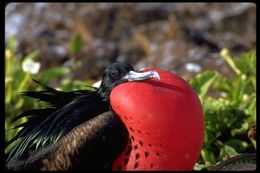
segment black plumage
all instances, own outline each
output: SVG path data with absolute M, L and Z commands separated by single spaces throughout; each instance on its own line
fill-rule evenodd
M 35 82 L 42 86 L 44 90 L 36 92 L 32 91 L 26 92 L 22 94 L 48 103 L 50 107 L 39 109 L 32 109 L 24 112 L 16 117 L 15 120 L 24 117 L 28 117 L 28 121 L 16 127 L 23 127 L 16 136 L 9 141 L 9 144 L 17 140 L 20 141 L 6 153 L 6 167 L 10 170 L 111 170 L 112 164 L 115 159 L 125 147 L 127 143 L 128 133 L 126 128 L 123 123 L 110 107 L 109 100 L 109 96 L 112 89 L 119 84 L 130 81 L 141 80 L 159 76 L 153 72 L 140 74 L 135 72 L 132 66 L 125 63 L 114 63 L 107 68 L 103 74 L 101 84 L 99 88 L 90 87 L 88 90 L 83 90 L 68 92 L 58 91 L 36 81 Z
M 111 170 L 112 163 L 124 148 L 126 144 L 126 139 L 128 134 L 123 124 L 119 118 L 115 115 L 108 111 L 93 118 L 74 128 L 64 136 L 60 140 L 54 144 L 48 145 L 32 152 L 28 156 L 20 157 L 15 157 L 10 160 L 7 164 L 8 169 L 17 170 Z

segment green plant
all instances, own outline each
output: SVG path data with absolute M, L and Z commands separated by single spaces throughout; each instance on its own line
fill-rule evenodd
M 11 37 L 5 50 L 5 118 L 6 116 L 5 125 L 5 130 L 12 128 L 15 124 L 11 122 L 14 115 L 19 114 L 22 108 L 27 106 L 26 101 L 25 103 L 25 98 L 21 97 L 20 94 L 24 89 L 29 87 L 31 82 L 30 78 L 36 74 L 37 74 L 40 68 L 40 63 L 35 61 L 38 53 L 37 51 L 34 51 L 22 59 L 17 54 L 15 49 L 16 45 L 16 41 L 14 37 Z M 17 133 L 17 130 L 12 130 L 7 132 L 5 137 L 6 141 L 10 139 L 10 137 Z M 26 121 L 26 119 L 21 119 L 18 123 Z
M 77 35 L 73 36 L 73 37 L 70 42 L 70 53 L 73 54 L 79 53 L 83 47 L 83 41 L 80 35 Z
M 67 67 L 54 67 L 44 70 L 40 69 L 41 63 L 37 61 L 39 51 L 34 51 L 22 58 L 17 51 L 16 53 L 16 41 L 14 37 L 11 37 L 8 41 L 5 50 L 5 131 L 6 129 L 5 138 L 6 142 L 10 140 L 20 129 L 11 129 L 16 125 L 26 121 L 26 117 L 14 123 L 12 120 L 14 117 L 21 113 L 25 110 L 32 108 L 39 108 L 45 105 L 41 102 L 36 102 L 35 100 L 22 96 L 22 92 L 31 90 L 36 91 L 42 90 L 42 87 L 34 83 L 32 79 L 35 79 L 48 86 L 50 83 L 58 78 L 64 78 L 60 81 L 64 81 L 61 84 L 61 90 L 66 90 L 83 89 L 88 83 L 76 81 L 71 81 L 70 77 L 71 69 Z M 12 146 L 11 144 L 6 150 Z
M 248 136 L 248 133 L 252 127 L 256 124 L 256 56 L 254 51 L 245 53 L 235 59 L 230 55 L 227 49 L 223 49 L 220 54 L 235 73 L 235 76 L 229 78 L 222 74 L 216 71 L 206 71 L 198 75 L 189 82 L 198 94 L 203 105 L 205 116 L 205 132 L 204 143 L 199 160 L 193 170 L 203 170 L 215 165 L 218 162 L 222 161 L 239 153 L 250 152 L 256 152 L 256 142 L 254 138 Z M 219 96 L 216 97 L 209 96 L 209 92 L 213 92 Z

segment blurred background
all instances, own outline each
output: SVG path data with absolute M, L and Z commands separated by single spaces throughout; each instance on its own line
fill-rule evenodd
M 255 66 L 256 57 L 255 53 L 256 43 L 256 5 L 252 3 L 9 3 L 5 9 L 5 92 L 6 118 L 5 125 L 8 130 L 16 124 L 10 120 L 16 115 L 29 108 L 43 106 L 43 103 L 22 97 L 20 92 L 28 90 L 42 90 L 31 79 L 35 79 L 54 88 L 67 91 L 78 89 L 84 89 L 88 84 L 92 84 L 99 80 L 104 69 L 110 64 L 117 61 L 124 61 L 133 65 L 137 70 L 146 67 L 155 67 L 175 72 L 189 82 L 198 93 L 204 106 L 206 121 L 206 133 L 204 149 L 196 166 L 196 170 L 201 170 L 238 153 L 255 151 L 255 142 L 253 138 L 248 137 L 249 131 L 255 128 Z M 6 141 L 10 139 L 18 130 L 11 130 L 6 133 Z
M 87 3 L 83 4 L 79 3 L 40 3 L 12 4 L 7 6 L 5 11 L 6 23 L 5 27 L 6 41 L 13 35 L 17 38 L 17 50 L 22 57 L 30 53 L 34 50 L 39 50 L 38 58 L 41 63 L 41 69 L 65 65 L 74 65 L 75 61 L 80 60 L 82 64 L 81 68 L 73 71 L 73 78 L 82 80 L 91 79 L 95 80 L 99 79 L 102 72 L 110 63 L 117 61 L 126 61 L 132 64 L 138 69 L 145 67 L 156 67 L 174 71 L 188 79 L 193 72 L 199 72 L 206 69 L 218 69 L 229 75 L 230 71 L 225 67 L 224 60 L 219 58 L 218 52 L 225 47 L 229 48 L 233 55 L 237 55 L 244 51 L 255 49 L 256 41 L 256 4 L 248 3 L 136 3 Z M 72 44 L 76 41 L 78 45 L 73 49 Z

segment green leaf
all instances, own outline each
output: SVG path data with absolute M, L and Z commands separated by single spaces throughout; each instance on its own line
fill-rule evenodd
M 9 40 L 8 41 L 8 49 L 10 49 L 12 53 L 15 53 L 16 45 L 17 44 L 16 40 L 14 36 L 10 36 Z
M 22 98 L 20 99 L 18 99 L 15 105 L 15 109 L 20 109 L 24 104 L 24 99 Z
M 37 50 L 33 51 L 29 54 L 25 56 L 23 61 L 27 60 L 28 59 L 34 60 L 38 57 L 39 51 L 35 51 Z
M 200 171 L 206 169 L 206 166 L 203 164 L 196 163 L 194 167 L 193 166 L 193 170 L 198 171 Z
M 245 151 L 249 145 L 247 142 L 237 139 L 231 139 L 227 141 L 226 140 L 225 144 L 232 147 L 238 152 L 240 153 L 245 152 Z
M 81 48 L 82 50 L 83 45 L 83 41 L 80 35 L 77 35 L 73 37 L 71 41 L 70 50 L 70 51 L 72 54 L 76 54 L 76 53 L 80 52 Z
M 230 54 L 228 49 L 226 48 L 225 48 L 221 50 L 220 54 L 222 58 L 226 61 L 231 68 L 237 75 L 241 74 L 241 72 L 237 67 L 234 61 L 232 56 Z
M 234 102 L 235 103 L 242 104 L 239 102 L 241 102 L 243 95 L 244 92 L 245 94 L 246 86 L 246 81 L 245 81 L 241 78 L 236 79 L 236 82 L 233 83 L 235 87 L 233 87 L 232 94 L 232 99 Z
M 201 100 L 205 100 L 202 98 L 204 98 L 210 87 L 217 78 L 219 76 L 218 72 L 214 71 L 206 71 L 202 73 L 197 75 L 194 79 L 190 80 L 190 83 L 194 90 L 198 93 Z
M 246 114 L 250 115 L 250 119 L 252 122 L 256 122 L 256 94 L 254 94 L 252 99 L 251 100 L 251 101 L 246 110 L 245 111 Z
M 215 160 L 213 152 L 208 149 L 204 148 L 206 149 L 204 149 L 201 151 L 201 155 L 205 163 L 205 164 L 207 167 L 210 166 L 214 165 L 216 162 L 216 160 Z
M 249 128 L 249 123 L 248 122 L 244 122 L 241 126 L 240 128 L 235 128 L 231 130 L 231 132 L 232 136 L 243 134 L 247 132 Z
M 252 139 L 250 139 L 251 142 L 254 147 L 254 148 L 256 152 L 256 140 Z
M 223 160 L 227 158 L 227 157 L 229 158 L 237 155 L 238 154 L 236 150 L 232 147 L 228 145 L 226 145 L 226 144 L 222 146 L 220 150 L 220 154 L 219 157 Z
M 242 54 L 237 58 L 234 60 L 236 65 L 242 73 L 248 76 L 255 76 L 256 74 L 256 55 L 254 51 L 250 51 L 252 52 L 247 52 Z

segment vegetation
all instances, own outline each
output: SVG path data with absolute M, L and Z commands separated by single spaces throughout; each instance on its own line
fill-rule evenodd
M 240 57 L 235 58 L 231 57 L 227 49 L 223 49 L 220 54 L 234 71 L 235 72 L 235 76 L 228 78 L 222 74 L 216 71 L 206 71 L 199 74 L 193 79 L 189 81 L 192 86 L 197 92 L 203 105 L 205 116 L 205 135 L 203 148 L 201 152 L 200 158 L 194 168 L 196 170 L 201 170 L 216 165 L 216 163 L 227 159 L 240 153 L 255 152 L 256 150 L 256 141 L 254 135 L 253 135 L 256 124 L 256 56 L 254 52 L 243 53 Z M 208 96 L 209 91 L 218 96 L 216 97 Z
M 193 170 L 201 170 L 206 169 L 214 165 L 218 162 L 222 161 L 239 153 L 256 152 L 256 141 L 252 132 L 253 128 L 256 124 L 256 57 L 255 52 L 251 52 L 245 53 L 239 57 L 235 58 L 231 57 L 227 49 L 223 49 L 220 54 L 229 65 L 236 75 L 229 78 L 217 71 L 205 71 L 199 74 L 189 82 L 198 94 L 203 105 L 205 116 L 205 136 L 203 148 L 199 159 Z M 16 115 L 29 108 L 35 107 L 36 108 L 41 107 L 43 103 L 23 97 L 20 92 L 31 90 L 39 90 L 42 88 L 32 82 L 32 77 L 47 85 L 57 78 L 61 81 L 60 85 L 60 89 L 66 91 L 80 89 L 84 89 L 89 83 L 81 81 L 72 81 L 70 74 L 71 69 L 67 67 L 55 67 L 44 70 L 39 69 L 41 64 L 37 61 L 38 52 L 34 51 L 25 57 L 21 57 L 15 50 L 15 39 L 11 38 L 5 49 L 5 117 L 5 131 L 6 129 L 5 141 L 7 141 L 20 130 L 9 130 L 17 124 L 27 120 L 23 119 L 15 124 L 11 121 Z M 82 42 L 77 36 L 72 40 L 71 49 L 71 53 L 76 53 L 82 48 Z M 209 94 L 214 92 L 214 97 Z
M 22 92 L 30 90 L 34 91 L 38 91 L 43 88 L 35 83 L 34 83 L 32 79 L 35 79 L 48 86 L 53 80 L 59 79 L 60 83 L 60 87 L 55 89 L 65 91 L 78 90 L 86 88 L 86 86 L 91 84 L 87 81 L 80 81 L 78 80 L 72 81 L 70 75 L 71 69 L 67 67 L 54 67 L 44 70 L 40 70 L 41 64 L 37 60 L 38 56 L 38 52 L 36 51 L 31 52 L 28 56 L 22 57 L 20 55 L 16 50 L 16 41 L 14 37 L 11 37 L 5 49 L 5 131 L 5 142 L 9 141 L 20 129 L 11 129 L 16 126 L 16 125 L 26 121 L 26 118 L 23 118 L 14 123 L 12 120 L 17 115 L 30 108 L 38 108 L 43 107 L 45 103 L 37 102 L 33 99 L 22 96 Z M 76 47 L 80 44 L 74 38 L 73 40 L 72 49 L 74 54 L 80 49 Z M 77 68 L 79 68 L 81 63 L 75 63 L 79 64 Z M 12 146 L 11 144 L 6 150 Z

